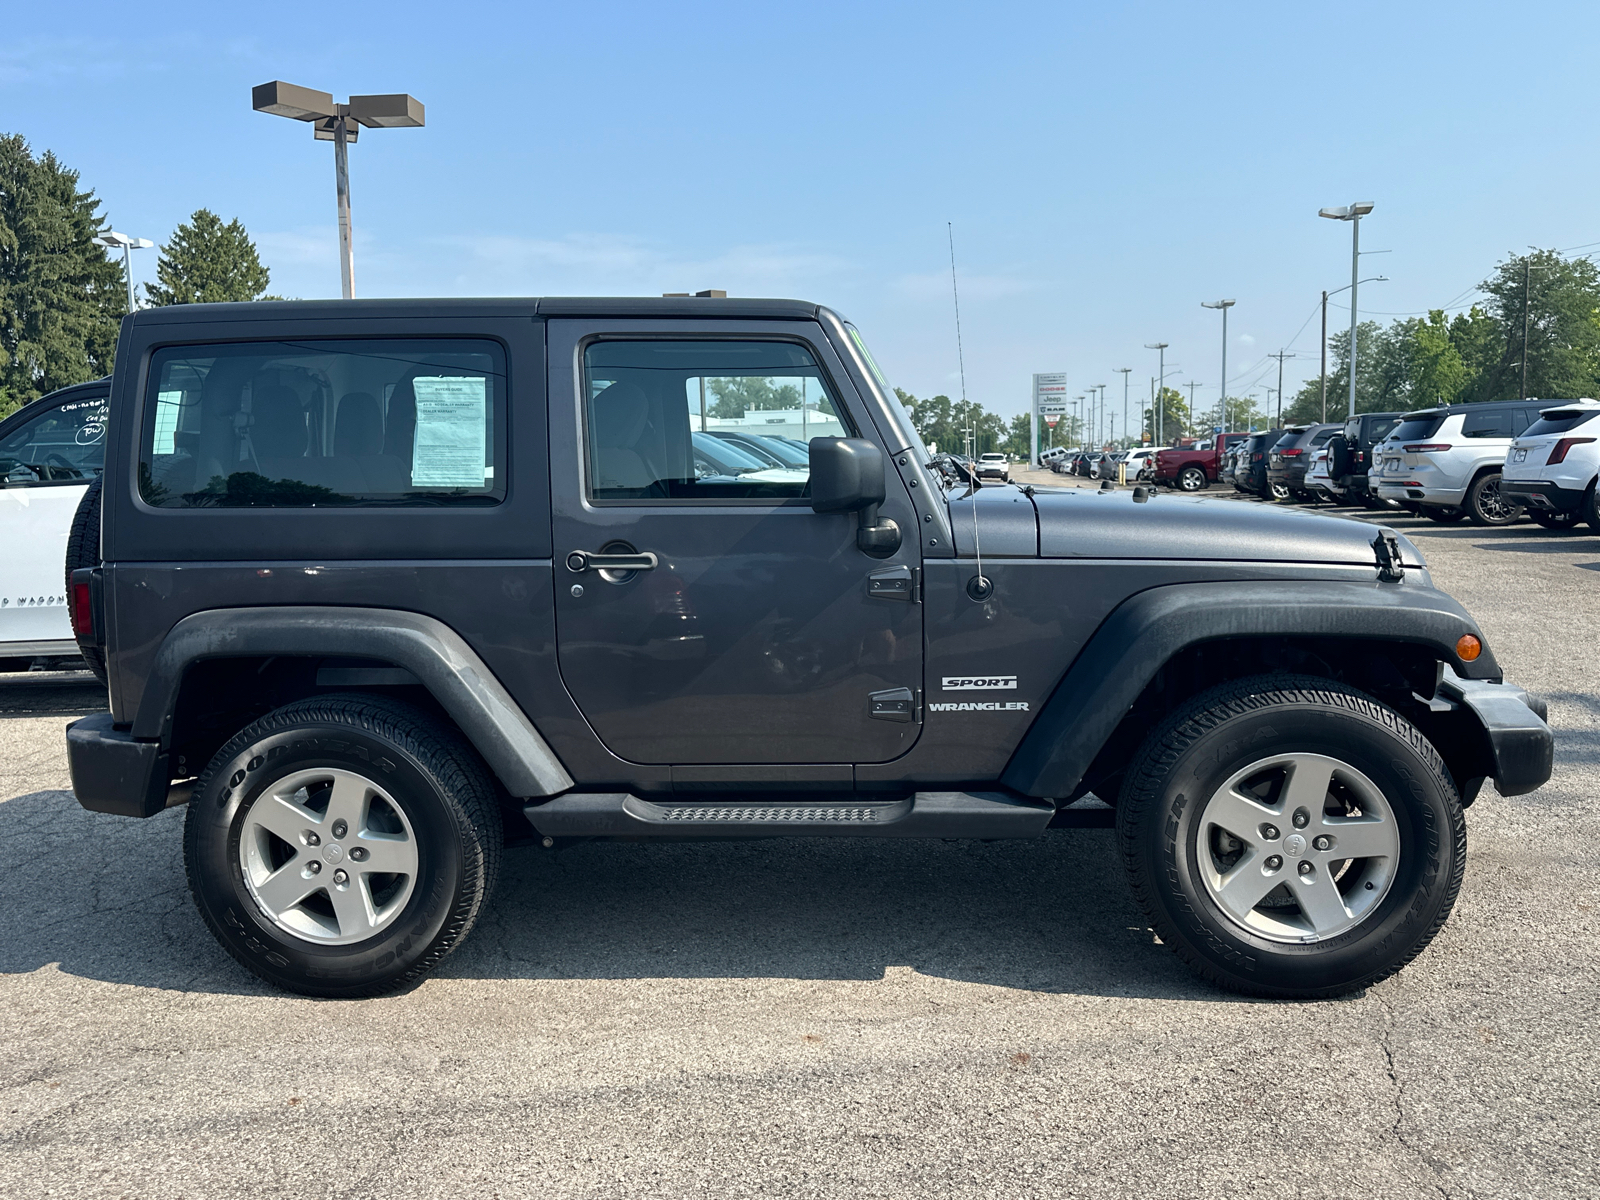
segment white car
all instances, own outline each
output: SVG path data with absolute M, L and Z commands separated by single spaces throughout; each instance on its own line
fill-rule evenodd
M 1343 490 L 1331 478 L 1329 464 L 1329 451 L 1324 447 L 1314 451 L 1305 478 L 1305 487 L 1319 498 L 1334 502 L 1343 495 Z
M 1067 456 L 1069 452 L 1066 447 L 1052 447 L 1040 453 L 1039 462 L 1041 468 L 1052 469 L 1055 462 Z
M 60 389 L 29 404 L 0 423 L 0 575 L 0 658 L 14 669 L 25 669 L 38 658 L 76 658 L 79 652 L 70 624 L 65 592 L 65 554 L 71 525 L 80 500 L 103 466 L 109 379 Z
M 1600 401 L 1587 398 L 1540 411 L 1540 418 L 1512 443 L 1503 467 L 1502 488 L 1508 500 L 1525 506 L 1531 518 L 1550 529 L 1570 528 L 1583 519 L 1594 532 L 1600 533 L 1600 505 L 1595 497 L 1600 472 Z
M 979 479 L 990 478 L 997 478 L 1004 482 L 1009 482 L 1009 458 L 1003 453 L 986 453 L 979 456 L 976 466 Z
M 1524 513 L 1521 504 L 1506 497 L 1501 486 L 1503 464 L 1514 440 L 1536 421 L 1540 408 L 1550 407 L 1550 401 L 1527 400 L 1472 403 L 1408 413 L 1381 444 L 1374 448 L 1369 483 L 1380 499 L 1395 501 L 1439 522 L 1448 523 L 1466 517 L 1479 526 L 1499 526 L 1513 523 Z

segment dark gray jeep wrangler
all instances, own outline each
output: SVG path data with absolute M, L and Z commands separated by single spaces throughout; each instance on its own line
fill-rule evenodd
M 111 713 L 71 725 L 67 737 L 77 799 L 91 810 L 143 818 L 187 801 L 185 857 L 198 910 L 229 953 L 269 982 L 313 995 L 368 995 L 415 981 L 462 941 L 489 900 L 506 842 L 819 836 L 1009 838 L 1113 821 L 1134 892 L 1159 937 L 1215 984 L 1266 996 L 1327 997 L 1385 978 L 1422 950 L 1449 914 L 1465 867 L 1464 811 L 1490 777 L 1505 796 L 1538 788 L 1551 772 L 1552 738 L 1539 703 L 1507 683 L 1470 615 L 1439 591 L 1407 539 L 1348 520 L 1130 491 L 980 485 L 957 459 L 931 459 L 856 330 L 827 309 L 801 302 L 703 298 L 262 303 L 161 308 L 127 318 L 118 350 L 103 487 L 86 495 L 69 570 L 75 628 L 85 649 L 105 656 Z

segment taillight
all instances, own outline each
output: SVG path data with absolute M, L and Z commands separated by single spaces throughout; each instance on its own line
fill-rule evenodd
M 1300 456 L 1304 453 L 1303 449 L 1297 448 L 1292 448 L 1276 451 L 1282 458 L 1288 458 Z
M 1590 437 L 1581 438 L 1563 438 L 1557 441 L 1547 460 L 1547 465 L 1554 465 L 1563 462 L 1569 450 L 1574 446 L 1593 442 L 1597 439 Z
M 1452 449 L 1452 445 L 1447 443 L 1414 443 L 1403 445 L 1402 449 L 1407 453 L 1445 452 Z
M 95 633 L 90 583 L 86 582 L 74 582 L 71 586 L 70 620 L 75 637 L 93 638 Z

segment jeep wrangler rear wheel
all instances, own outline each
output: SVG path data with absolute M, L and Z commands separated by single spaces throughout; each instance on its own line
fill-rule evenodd
M 1230 989 L 1262 996 L 1312 998 L 1340 995 L 1371 985 L 1400 969 L 1425 948 L 1449 915 L 1465 869 L 1465 826 L 1458 796 L 1434 747 L 1404 718 L 1359 692 L 1320 678 L 1266 676 L 1220 686 L 1193 700 L 1152 733 L 1129 771 L 1118 806 L 1119 841 L 1135 896 L 1159 936 L 1206 979 Z
M 374 995 L 406 985 L 430 970 L 467 935 L 492 892 L 502 841 L 494 784 L 477 755 L 459 734 L 410 706 L 369 696 L 345 695 L 302 700 L 271 712 L 240 732 L 217 753 L 197 784 L 185 821 L 185 856 L 191 890 L 205 923 L 231 955 L 271 984 L 308 995 L 347 997 Z

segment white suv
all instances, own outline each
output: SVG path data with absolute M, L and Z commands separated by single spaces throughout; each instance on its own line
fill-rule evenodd
M 1514 439 L 1526 431 L 1549 401 L 1528 400 L 1465 404 L 1408 413 L 1374 452 L 1369 482 L 1380 499 L 1392 500 L 1436 521 L 1448 523 L 1466 517 L 1477 525 L 1494 526 L 1513 524 L 1523 514 L 1522 504 L 1507 497 L 1501 489 L 1502 468 Z
M 1003 453 L 987 453 L 980 455 L 976 465 L 979 478 L 997 478 L 1004 482 L 1009 482 L 1009 458 Z
M 1542 410 L 1539 419 L 1514 441 L 1504 463 L 1502 486 L 1507 499 L 1526 506 L 1529 515 L 1540 524 L 1553 529 L 1570 528 L 1585 519 L 1592 530 L 1600 534 L 1600 506 L 1595 497 L 1600 470 L 1600 401 L 1588 398 Z

